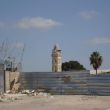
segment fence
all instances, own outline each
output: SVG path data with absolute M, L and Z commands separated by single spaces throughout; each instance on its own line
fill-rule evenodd
M 38 88 L 44 89 L 54 94 L 76 94 L 95 95 L 110 95 L 110 76 L 109 72 L 108 74 L 90 75 L 90 72 L 88 71 L 73 71 L 71 72 L 63 72 L 59 73 L 47 72 L 23 72 L 21 75 L 20 82 L 21 80 L 22 89 L 27 89 L 31 90 L 36 89 L 40 89 Z
M 88 90 L 89 94 L 102 95 L 110 95 L 110 73 L 105 73 L 107 74 L 103 73 L 105 74 L 91 75 L 89 76 L 87 82 Z

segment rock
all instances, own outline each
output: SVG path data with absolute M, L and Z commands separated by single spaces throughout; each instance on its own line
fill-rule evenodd
M 32 90 L 31 93 L 35 93 L 35 90 Z
M 53 99 L 54 97 L 55 96 L 51 96 L 49 97 Z
M 8 93 L 8 94 L 12 92 L 9 90 L 7 90 L 6 93 Z
M 22 93 L 25 94 L 29 94 L 31 92 L 28 90 L 23 90 Z

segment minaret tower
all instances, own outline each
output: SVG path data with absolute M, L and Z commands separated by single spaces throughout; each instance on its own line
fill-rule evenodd
M 62 66 L 61 55 L 61 51 L 58 46 L 59 45 L 55 45 L 52 51 L 52 72 L 61 72 L 62 70 Z

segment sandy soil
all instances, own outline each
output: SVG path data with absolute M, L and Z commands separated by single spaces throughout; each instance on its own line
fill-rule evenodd
M 12 102 L 0 102 L 0 110 L 110 110 L 110 96 L 92 96 L 76 95 L 57 95 L 55 96 L 23 96 L 23 97 L 19 99 L 21 100 L 16 100 Z

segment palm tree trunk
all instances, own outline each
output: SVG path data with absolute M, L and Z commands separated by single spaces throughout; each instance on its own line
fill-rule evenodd
M 97 74 L 97 68 L 96 70 L 96 76 Z

